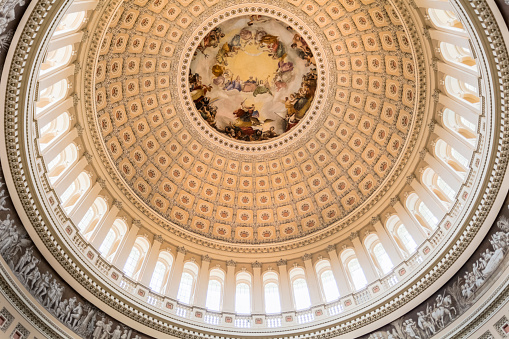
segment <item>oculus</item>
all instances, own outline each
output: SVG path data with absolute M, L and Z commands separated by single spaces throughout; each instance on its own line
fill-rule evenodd
M 317 87 L 317 75 L 315 58 L 305 39 L 289 26 L 276 19 L 259 15 L 245 15 L 227 21 L 217 26 L 202 39 L 195 52 L 189 71 L 189 89 L 196 109 L 207 123 L 219 132 L 233 139 L 249 142 L 258 142 L 274 138 L 291 130 L 303 119 L 311 106 Z

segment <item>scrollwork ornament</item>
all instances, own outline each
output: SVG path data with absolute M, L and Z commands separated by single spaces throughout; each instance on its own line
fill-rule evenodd
M 256 261 L 251 264 L 253 268 L 260 268 L 262 267 L 262 263 L 258 262 L 260 261 Z
M 277 266 L 286 266 L 287 264 L 287 260 L 283 259 L 279 259 L 277 262 Z
M 354 239 L 358 239 L 359 237 L 359 233 L 358 231 L 354 231 L 353 233 L 352 231 L 349 237 L 349 240 L 353 241 Z

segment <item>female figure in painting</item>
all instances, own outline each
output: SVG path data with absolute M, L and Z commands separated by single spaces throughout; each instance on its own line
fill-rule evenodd
M 261 80 L 260 81 L 259 85 L 258 85 L 253 93 L 254 98 L 255 96 L 263 94 L 268 93 L 271 95 L 273 95 L 270 89 L 269 81 L 267 80 L 269 79 L 268 77 L 265 81 Z

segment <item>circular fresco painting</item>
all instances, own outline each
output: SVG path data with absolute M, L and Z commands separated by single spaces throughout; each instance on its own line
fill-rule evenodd
M 312 103 L 317 85 L 317 76 L 315 59 L 306 41 L 292 28 L 280 21 L 269 17 L 258 15 L 248 15 L 229 20 L 216 27 L 204 37 L 198 46 L 191 64 L 189 76 L 189 89 L 196 108 L 202 117 L 208 124 L 219 132 L 237 140 L 252 142 L 267 140 L 283 134 L 291 130 L 304 118 Z

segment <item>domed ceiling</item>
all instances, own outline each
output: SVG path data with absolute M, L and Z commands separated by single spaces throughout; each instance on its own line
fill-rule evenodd
M 95 69 L 95 118 L 92 132 L 100 143 L 99 153 L 118 187 L 141 211 L 165 228 L 182 228 L 210 238 L 238 242 L 271 242 L 300 237 L 330 226 L 342 227 L 358 217 L 379 200 L 400 175 L 415 142 L 416 119 L 417 73 L 412 44 L 395 9 L 387 1 L 294 1 L 246 6 L 214 1 L 162 1 L 130 0 L 120 6 L 106 30 Z M 301 8 L 300 16 L 291 13 Z

